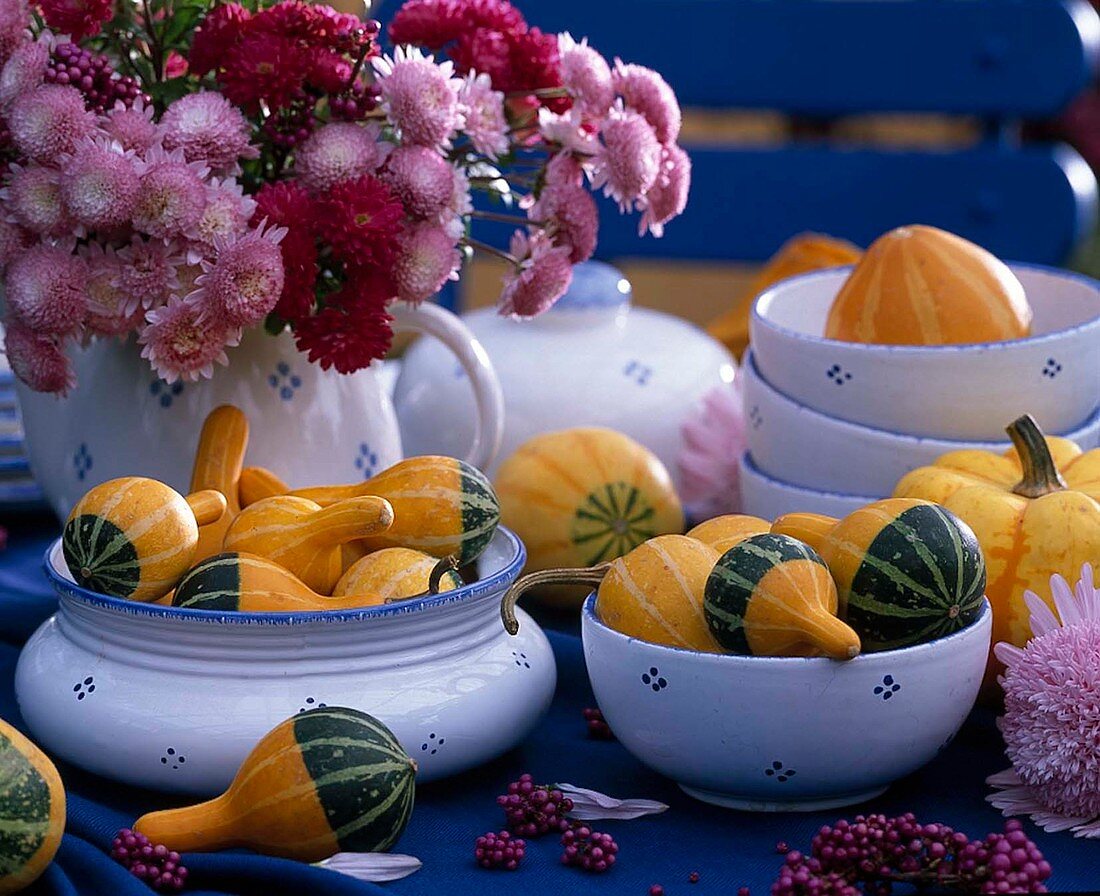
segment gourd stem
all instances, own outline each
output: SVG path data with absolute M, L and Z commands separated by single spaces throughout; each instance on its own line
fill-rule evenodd
M 510 586 L 501 600 L 501 617 L 506 631 L 511 635 L 517 635 L 519 628 L 518 620 L 515 614 L 515 608 L 518 600 L 527 590 L 544 585 L 584 584 L 598 586 L 610 568 L 611 563 L 604 563 L 593 567 L 552 569 L 533 572 L 524 576 Z
M 1024 415 L 1016 420 L 1006 428 L 1019 456 L 1024 478 L 1013 490 L 1015 494 L 1028 498 L 1037 498 L 1067 488 L 1067 484 L 1058 471 L 1052 457 L 1044 435 L 1031 415 Z

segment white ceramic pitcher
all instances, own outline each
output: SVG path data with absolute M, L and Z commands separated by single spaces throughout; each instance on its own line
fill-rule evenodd
M 216 368 L 212 379 L 169 385 L 159 379 L 139 353 L 136 341 L 97 340 L 72 354 L 79 385 L 65 398 L 36 393 L 19 383 L 18 388 L 30 465 L 51 506 L 63 519 L 88 487 L 119 476 L 141 475 L 159 479 L 182 491 L 187 489 L 200 427 L 209 410 L 229 402 L 247 414 L 251 428 L 246 464 L 268 467 L 294 486 L 358 481 L 395 463 L 403 457 L 398 425 L 391 398 L 381 375 L 382 362 L 349 376 L 311 364 L 296 348 L 289 332 L 274 337 L 257 330 L 245 333 L 240 346 L 228 350 L 229 368 Z M 503 428 L 503 404 L 500 385 L 483 347 L 458 318 L 436 305 L 409 306 L 398 302 L 391 310 L 396 331 L 413 330 L 437 337 L 456 357 L 471 384 L 476 403 L 475 435 L 465 458 L 480 468 L 490 465 L 499 447 Z M 441 375 L 452 376 L 449 366 Z

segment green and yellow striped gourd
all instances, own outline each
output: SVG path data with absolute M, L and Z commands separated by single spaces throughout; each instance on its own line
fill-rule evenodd
M 432 575 L 440 565 L 440 561 L 426 553 L 407 548 L 393 547 L 374 552 L 363 557 L 349 567 L 339 581 L 333 591 L 333 598 L 356 595 L 373 595 L 378 604 L 423 595 L 431 589 Z M 461 587 L 464 583 L 456 570 L 446 570 L 439 578 L 437 591 L 442 592 Z
M 368 714 L 350 708 L 328 707 L 303 712 L 285 721 L 264 736 L 245 759 L 226 793 L 199 805 L 150 813 L 138 819 L 134 828 L 152 840 L 178 852 L 209 851 L 243 846 L 268 855 L 315 863 L 338 852 L 386 852 L 398 841 L 410 818 L 414 799 L 416 765 L 386 726 Z

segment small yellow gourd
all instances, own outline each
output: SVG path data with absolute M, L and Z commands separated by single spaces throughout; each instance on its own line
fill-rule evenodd
M 723 554 L 728 550 L 750 536 L 769 532 L 771 527 L 770 523 L 758 517 L 739 514 L 730 514 L 712 518 L 694 527 L 688 532 L 687 536 L 703 542 L 716 550 L 719 554 Z
M 777 657 L 802 657 L 825 656 L 837 659 L 850 659 L 859 654 L 861 646 L 858 634 L 838 618 L 838 594 L 828 568 L 820 556 L 806 544 L 787 536 L 765 533 L 746 538 L 723 554 L 709 575 L 704 591 L 704 611 L 710 631 L 723 648 L 733 653 Z
M 269 559 L 296 575 L 311 589 L 322 594 L 330 594 L 343 570 L 340 547 L 344 543 L 383 531 L 394 523 L 393 507 L 384 499 L 375 496 L 352 498 L 324 508 L 308 499 L 291 496 L 275 496 L 245 507 L 229 527 L 223 545 L 225 551 L 252 553 Z
M 433 571 L 439 566 L 439 560 L 426 553 L 406 548 L 395 547 L 381 550 L 367 555 L 358 560 L 348 568 L 337 583 L 333 591 L 333 598 L 348 595 L 374 595 L 378 604 L 422 595 L 429 590 Z M 456 571 L 449 571 L 440 579 L 438 591 L 449 591 L 462 586 L 463 582 Z
M 158 480 L 139 477 L 123 477 L 100 484 L 87 492 L 70 513 L 62 537 L 62 550 L 68 567 L 78 585 L 102 593 L 138 601 L 152 601 L 168 593 L 192 565 L 198 544 L 199 527 L 220 519 L 226 508 L 226 499 L 219 491 L 207 490 L 184 497 Z
M 209 489 L 217 490 L 225 496 L 227 504 L 226 512 L 218 519 L 200 527 L 199 541 L 194 560 L 198 561 L 221 551 L 225 533 L 241 509 L 238 494 L 238 484 L 248 443 L 249 427 L 247 418 L 236 406 L 222 405 L 210 412 L 204 421 L 195 455 L 190 490 L 194 492 Z
M 253 466 L 244 468 L 241 473 L 238 483 L 238 499 L 242 508 L 247 507 L 265 498 L 288 494 L 291 488 L 271 471 L 262 467 Z

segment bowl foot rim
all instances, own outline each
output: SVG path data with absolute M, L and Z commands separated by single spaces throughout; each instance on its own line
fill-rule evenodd
M 864 790 L 812 799 L 795 798 L 789 801 L 779 800 L 764 800 L 756 798 L 741 797 L 736 794 L 709 790 L 680 783 L 677 785 L 688 795 L 703 802 L 731 809 L 754 812 L 810 812 L 848 806 L 867 801 L 879 796 L 886 791 L 888 785 Z

